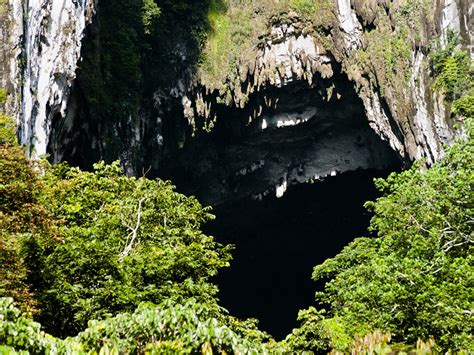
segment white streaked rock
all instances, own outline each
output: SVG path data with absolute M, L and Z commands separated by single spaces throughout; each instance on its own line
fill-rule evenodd
M 74 79 L 78 61 L 80 57 L 81 43 L 86 26 L 92 19 L 94 12 L 94 0 L 41 0 L 27 1 L 22 4 L 22 0 L 10 0 L 10 5 L 13 10 L 14 22 L 16 26 L 22 25 L 24 32 L 23 58 L 24 64 L 23 71 L 19 73 L 23 84 L 21 106 L 16 118 L 19 126 L 20 143 L 26 145 L 31 156 L 36 157 L 46 153 L 51 125 L 51 118 L 58 113 L 64 118 L 66 112 L 71 83 Z M 14 56 L 12 66 L 19 68 L 18 58 Z M 12 82 L 18 81 L 18 78 L 12 78 Z

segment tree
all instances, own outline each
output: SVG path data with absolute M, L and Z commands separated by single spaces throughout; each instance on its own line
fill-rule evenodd
M 447 38 L 447 43 L 445 48 L 435 50 L 430 53 L 431 70 L 435 77 L 435 89 L 442 90 L 448 102 L 452 103 L 452 112 L 457 115 L 468 118 L 474 116 L 474 91 L 473 68 L 474 62 L 470 57 L 468 52 L 457 48 L 460 43 L 459 36 L 452 31 L 448 31 Z
M 30 275 L 27 264 L 34 254 L 28 254 L 25 246 L 31 238 L 45 238 L 52 240 L 58 237 L 54 219 L 39 201 L 39 196 L 43 186 L 38 176 L 34 162 L 27 159 L 24 149 L 17 144 L 13 120 L 9 117 L 0 115 L 0 266 L 0 296 L 10 296 L 15 298 L 22 310 L 32 312 L 37 311 L 37 303 L 30 289 Z
M 193 297 L 201 303 L 215 304 L 217 288 L 209 280 L 220 268 L 228 265 L 230 258 L 230 248 L 214 242 L 213 238 L 202 233 L 200 229 L 202 224 L 213 217 L 207 208 L 203 208 L 196 199 L 176 193 L 173 186 L 168 182 L 143 178 L 129 178 L 123 175 L 118 163 L 111 164 L 97 163 L 93 172 L 86 172 L 63 165 L 49 167 L 46 172 L 41 200 L 50 213 L 60 221 L 59 230 L 63 240 L 51 246 L 38 239 L 30 250 L 36 249 L 39 260 L 35 266 L 36 281 L 34 288 L 43 309 L 40 319 L 48 330 L 61 334 L 69 334 L 84 328 L 90 319 L 96 319 L 122 311 L 132 311 L 143 301 L 159 303 L 167 299 L 178 302 Z
M 320 305 L 328 309 L 328 316 L 313 317 L 290 337 L 290 342 L 297 344 L 304 342 L 308 334 L 314 334 L 332 319 L 338 319 L 338 338 L 346 334 L 351 337 L 366 334 L 377 329 L 391 332 L 393 340 L 413 344 L 419 339 L 426 340 L 434 338 L 439 349 L 472 349 L 474 342 L 472 335 L 473 323 L 474 282 L 473 229 L 474 219 L 473 198 L 474 164 L 474 124 L 470 119 L 466 124 L 467 135 L 450 148 L 445 158 L 424 171 L 418 163 L 403 173 L 390 175 L 386 180 L 380 179 L 376 180 L 377 187 L 384 192 L 384 196 L 365 205 L 375 213 L 371 223 L 371 229 L 378 236 L 371 238 L 358 238 L 335 257 L 314 268 L 313 280 L 329 279 L 323 292 L 317 293 L 316 297 Z M 323 347 L 335 347 L 335 337 L 329 337 Z M 340 350 L 347 350 L 350 343 L 339 345 Z
M 214 217 L 194 199 L 178 194 L 169 182 L 124 176 L 118 164 L 96 164 L 92 173 L 62 164 L 54 166 L 41 162 L 28 160 L 24 151 L 15 141 L 2 138 L 15 137 L 11 121 L 2 128 L 0 151 L 0 296 L 0 352 L 28 351 L 32 353 L 62 353 L 117 350 L 132 352 L 184 353 L 193 352 L 260 352 L 262 342 L 270 338 L 259 330 L 253 320 L 241 321 L 228 315 L 227 311 L 217 305 L 216 288 L 209 280 L 220 268 L 229 265 L 231 246 L 224 247 L 200 231 L 201 224 Z M 30 318 L 32 310 L 54 334 L 66 335 L 88 328 L 75 337 L 62 340 L 45 333 L 41 325 Z M 4 296 L 14 297 L 21 310 L 14 306 L 13 299 Z M 143 301 L 154 301 L 158 306 Z

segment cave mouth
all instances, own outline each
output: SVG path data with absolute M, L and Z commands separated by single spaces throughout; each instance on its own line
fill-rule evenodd
M 324 286 L 311 281 L 313 267 L 334 256 L 353 239 L 367 234 L 370 216 L 363 206 L 364 202 L 378 197 L 372 178 L 385 176 L 407 163 L 371 128 L 363 103 L 349 79 L 340 71 L 336 70 L 331 78 L 316 78 L 314 86 L 298 80 L 279 87 L 270 87 L 249 97 L 248 107 L 259 107 L 254 118 L 246 120 L 248 111 L 216 105 L 221 110 L 213 132 L 189 138 L 183 137 L 182 145 L 165 159 L 158 175 L 172 181 L 182 193 L 196 196 L 202 204 L 213 206 L 216 219 L 204 226 L 204 232 L 215 237 L 219 243 L 235 245 L 231 266 L 221 271 L 215 280 L 220 290 L 219 297 L 222 305 L 239 318 L 257 318 L 260 322 L 260 327 L 277 339 L 283 339 L 297 324 L 298 311 L 314 304 L 314 292 Z M 264 107 L 261 100 L 273 103 Z
M 366 169 L 349 172 L 311 184 L 301 184 L 290 187 L 283 197 L 267 196 L 261 201 L 246 199 L 216 207 L 213 211 L 217 218 L 205 227 L 206 232 L 212 235 L 221 243 L 231 243 L 235 245 L 231 266 L 227 269 L 222 270 L 215 280 L 220 290 L 219 297 L 222 305 L 238 318 L 255 318 L 259 320 L 259 326 L 278 340 L 283 339 L 297 324 L 298 311 L 314 304 L 314 292 L 323 288 L 323 283 L 316 284 L 311 278 L 313 267 L 327 259 L 333 257 L 355 238 L 368 235 L 367 228 L 371 218 L 370 214 L 363 206 L 364 202 L 377 198 L 378 194 L 373 182 L 374 177 L 387 177 L 391 170 Z

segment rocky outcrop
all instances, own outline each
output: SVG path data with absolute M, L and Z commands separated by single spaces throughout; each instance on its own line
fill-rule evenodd
M 335 64 L 340 64 L 363 102 L 369 124 L 401 157 L 413 160 L 424 157 L 429 165 L 443 156 L 443 145 L 451 142 L 455 134 L 449 112 L 445 107 L 442 95 L 432 89 L 433 81 L 428 69 L 429 62 L 426 54 L 431 41 L 438 36 L 445 42 L 448 28 L 462 35 L 465 47 L 469 48 L 472 39 L 468 29 L 472 14 L 472 4 L 470 10 L 466 1 L 450 1 L 434 2 L 432 7 L 407 3 L 389 4 L 384 2 L 337 0 L 335 4 L 335 18 L 326 35 L 304 32 L 305 22 L 295 14 L 289 14 L 285 22 L 274 23 L 263 46 L 256 52 L 254 64 L 239 69 L 240 84 L 231 83 L 232 90 L 224 98 L 227 105 L 245 109 L 250 101 L 248 97 L 254 93 L 272 86 L 280 87 L 295 81 L 304 80 L 311 86 L 316 74 L 324 78 L 333 76 Z M 209 88 L 199 87 L 190 91 L 186 98 L 185 115 L 192 125 L 201 118 L 216 120 L 211 101 L 202 100 Z M 261 114 L 262 108 L 258 107 L 253 110 L 250 121 Z
M 20 61 L 22 50 L 22 35 L 23 31 L 22 18 L 23 11 L 20 0 L 12 3 L 4 2 L 0 3 L 0 42 L 2 45 L 0 52 L 0 73 L 1 87 L 8 93 L 7 100 L 4 111 L 13 116 L 18 117 L 20 112 L 21 100 Z
M 467 2 L 446 0 L 440 3 L 434 1 L 431 7 L 400 2 L 391 6 L 387 3 L 372 1 L 352 1 L 353 8 L 349 6 L 350 0 L 338 0 L 338 17 L 342 25 L 346 19 L 351 18 L 350 25 L 340 27 L 341 33 L 333 32 L 336 38 L 342 34 L 345 44 L 344 48 L 338 48 L 337 39 L 334 48 L 337 56 L 358 88 L 360 97 L 364 101 L 367 117 L 372 128 L 402 156 L 412 159 L 424 158 L 429 165 L 443 156 L 443 145 L 451 142 L 455 134 L 449 112 L 445 107 L 442 95 L 432 89 L 433 81 L 428 69 L 429 61 L 426 55 L 430 41 L 439 36 L 445 42 L 448 30 L 452 30 L 464 37 L 465 45 L 469 39 L 465 31 L 460 31 L 461 23 L 467 22 L 471 15 L 466 8 Z M 395 67 L 395 70 L 406 71 L 402 77 L 397 73 L 389 73 L 388 62 L 377 63 L 377 56 L 387 56 L 387 53 L 375 53 L 370 51 L 370 41 L 381 41 L 386 47 L 379 50 L 394 51 L 389 46 L 400 45 L 388 42 L 383 38 L 384 30 L 380 31 L 380 37 L 367 35 L 363 28 L 369 26 L 383 28 L 385 21 L 389 20 L 392 28 L 388 35 L 395 38 L 402 33 L 401 41 L 405 41 L 408 46 L 404 66 Z M 372 70 L 353 63 L 359 59 L 354 53 L 367 50 L 368 55 L 374 55 L 368 60 L 374 65 Z M 407 21 L 405 30 L 402 20 L 405 13 Z M 392 56 L 403 56 L 403 53 L 395 52 Z M 389 80 L 383 88 L 381 82 Z M 394 57 L 392 61 L 404 59 Z M 441 18 L 437 17 L 438 12 L 442 13 Z M 384 9 L 388 14 L 384 18 Z M 413 35 L 412 31 L 421 32 Z
M 176 152 L 171 160 L 165 160 L 165 171 L 175 166 L 179 172 L 170 172 L 167 176 L 174 179 L 179 175 L 187 177 L 181 184 L 186 192 L 197 194 L 203 201 L 214 204 L 247 197 L 259 199 L 268 194 L 275 194 L 278 198 L 292 185 L 358 169 L 384 169 L 397 167 L 395 153 L 403 163 L 423 157 L 428 165 L 443 157 L 443 145 L 451 143 L 456 134 L 452 117 L 441 93 L 433 90 L 433 77 L 429 70 L 429 50 L 435 38 L 440 37 L 442 46 L 450 29 L 462 35 L 464 47 L 468 49 L 471 38 L 466 28 L 472 14 L 464 1 L 434 2 L 432 9 L 421 4 L 339 0 L 334 3 L 334 18 L 326 29 L 308 32 L 308 24 L 295 13 L 288 13 L 285 19 L 274 22 L 255 53 L 255 62 L 237 67 L 238 75 L 228 78 L 223 91 L 214 89 L 196 79 L 190 87 L 183 89 L 183 112 L 195 133 L 200 124 L 206 131 L 217 128 L 215 135 L 223 135 L 227 128 L 227 144 L 220 146 L 201 138 L 189 138 L 182 151 Z M 370 127 L 387 145 L 371 136 Z M 354 137 L 365 137 L 360 147 Z M 287 99 L 292 95 L 298 103 Z
M 86 25 L 92 21 L 94 10 L 94 0 L 39 0 L 31 1 L 9 0 L 10 46 L 10 68 L 8 80 L 11 84 L 9 90 L 12 96 L 20 97 L 17 101 L 17 107 L 12 107 L 18 126 L 18 133 L 21 143 L 29 148 L 29 154 L 36 157 L 45 154 L 50 135 L 52 120 L 61 118 L 66 114 L 70 88 L 75 76 L 81 48 L 81 42 Z
M 441 94 L 432 89 L 433 79 L 428 67 L 428 56 L 434 39 L 441 38 L 441 45 L 446 41 L 448 29 L 459 32 L 465 49 L 472 49 L 473 5 L 467 0 L 435 0 L 431 2 L 358 0 L 327 0 L 315 2 L 314 10 L 326 16 L 311 15 L 277 4 L 235 5 L 257 7 L 233 12 L 259 20 L 259 33 L 250 39 L 239 39 L 231 50 L 236 56 L 223 62 L 224 73 L 210 80 L 203 63 L 194 65 L 183 35 L 168 47 L 167 61 L 157 60 L 162 65 L 163 79 L 155 86 L 146 80 L 147 70 L 158 71 L 155 67 L 145 68 L 143 73 L 135 73 L 145 62 L 137 55 L 132 80 L 127 83 L 132 89 L 117 90 L 93 74 L 103 70 L 98 51 L 103 50 L 99 39 L 85 39 L 89 49 L 89 60 L 83 65 L 98 66 L 93 70 L 85 70 L 82 79 L 75 81 L 84 30 L 93 17 L 96 8 L 93 0 L 52 0 L 30 1 L 22 5 L 19 0 L 10 0 L 10 32 L 9 40 L 11 63 L 2 73 L 3 86 L 9 87 L 11 111 L 17 119 L 20 139 L 33 156 L 44 154 L 48 148 L 53 161 L 68 160 L 83 167 L 100 158 L 111 160 L 119 158 L 128 174 L 140 174 L 151 167 L 150 174 L 180 180 L 184 176 L 183 188 L 211 203 L 229 198 L 260 197 L 268 192 L 280 196 L 287 187 L 345 171 L 392 166 L 396 155 L 403 164 L 423 157 L 429 165 L 443 156 L 443 144 L 449 144 L 456 135 L 455 122 Z M 266 28 L 258 17 L 266 11 L 278 12 L 265 18 Z M 147 84 L 146 97 L 142 97 L 137 84 Z M 140 49 L 140 44 L 132 39 L 130 53 Z M 115 93 L 99 94 L 106 86 Z M 97 102 L 115 106 L 112 111 Z M 96 101 L 96 107 L 87 107 L 91 100 Z M 116 104 L 114 95 L 122 99 Z M 95 91 L 91 95 L 81 90 Z M 148 38 L 143 34 L 135 38 Z

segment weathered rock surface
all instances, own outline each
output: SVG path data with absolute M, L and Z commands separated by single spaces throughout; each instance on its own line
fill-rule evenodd
M 51 122 L 56 116 L 65 117 L 71 84 L 75 77 L 81 48 L 81 42 L 86 25 L 91 21 L 94 13 L 94 0 L 34 0 L 27 1 L 9 0 L 10 11 L 8 21 L 11 25 L 9 31 L 9 40 L 7 44 L 9 48 L 10 70 L 6 79 L 10 84 L 8 88 L 12 97 L 21 97 L 15 99 L 17 107 L 12 106 L 10 112 L 14 113 L 18 126 L 18 132 L 21 144 L 28 146 L 31 156 L 38 156 L 45 154 L 50 135 Z
M 414 159 L 425 158 L 429 165 L 443 156 L 443 145 L 451 142 L 455 134 L 449 112 L 444 106 L 443 97 L 432 89 L 433 82 L 428 70 L 428 59 L 426 55 L 427 42 L 438 35 L 445 41 L 449 29 L 461 34 L 465 48 L 471 48 L 473 6 L 468 7 L 468 2 L 447 0 L 433 3 L 432 13 L 426 14 L 427 18 L 416 26 L 425 32 L 421 35 L 420 43 L 406 35 L 407 46 L 412 46 L 404 68 L 407 72 L 404 79 L 402 75 L 388 79 L 387 63 L 383 63 L 384 53 L 378 53 L 378 57 L 382 57 L 382 63 L 368 60 L 367 67 L 363 67 L 359 61 L 360 53 L 366 51 L 367 55 L 374 54 L 367 51 L 368 41 L 381 41 L 381 51 L 390 49 L 383 47 L 385 38 L 372 38 L 367 35 L 371 30 L 367 28 L 383 21 L 381 13 L 394 22 L 393 10 L 404 3 L 388 5 L 384 2 L 336 0 L 337 20 L 326 39 L 331 44 L 323 43 L 320 36 L 314 36 L 285 23 L 273 24 L 264 47 L 257 51 L 254 65 L 241 70 L 242 85 L 235 85 L 227 104 L 242 108 L 248 106 L 249 96 L 270 86 L 281 87 L 295 81 L 307 81 L 311 86 L 316 74 L 324 78 L 332 77 L 336 65 L 342 64 L 343 72 L 347 74 L 364 105 L 366 115 L 371 127 L 403 158 Z M 211 103 L 201 98 L 208 88 L 199 88 L 186 95 L 185 115 L 193 125 L 201 117 L 215 119 Z M 259 108 L 251 114 L 250 121 L 260 115 L 261 109 Z M 397 23 L 393 23 L 393 37 L 399 35 L 396 30 Z M 382 86 L 381 81 L 389 81 L 388 85 Z
M 308 181 L 336 173 L 358 169 L 390 167 L 396 159 L 405 162 L 424 157 L 429 165 L 443 156 L 443 144 L 449 144 L 456 134 L 453 119 L 440 94 L 432 90 L 433 79 L 428 70 L 429 42 L 439 36 L 445 41 L 449 28 L 462 36 L 464 47 L 472 51 L 474 5 L 469 0 L 433 0 L 431 6 L 403 1 L 351 0 L 333 0 L 333 21 L 323 28 L 312 29 L 295 13 L 287 14 L 286 21 L 272 21 L 254 51 L 251 63 L 237 66 L 225 85 L 227 91 L 221 92 L 202 81 L 198 71 L 186 70 L 144 100 L 136 113 L 131 113 L 128 121 L 109 126 L 105 121 L 91 128 L 95 118 L 93 110 L 88 110 L 79 90 L 69 91 L 75 80 L 85 26 L 92 20 L 96 5 L 94 0 L 51 0 L 31 1 L 9 0 L 8 22 L 3 15 L 0 37 L 8 44 L 9 52 L 3 52 L 2 85 L 10 92 L 9 111 L 17 118 L 20 140 L 34 157 L 49 151 L 53 161 L 69 160 L 85 167 L 97 158 L 120 159 L 128 174 L 139 174 L 151 167 L 151 174 L 181 180 L 182 189 L 199 195 L 203 200 L 212 203 L 247 196 L 259 197 L 269 192 L 280 196 L 289 185 Z M 175 47 L 179 61 L 186 62 L 186 47 L 178 42 Z M 423 15 L 402 23 L 401 19 L 414 9 Z M 116 134 L 121 144 L 110 144 L 110 134 Z
M 180 172 L 170 173 L 168 177 L 187 176 L 182 185 L 187 192 L 196 194 L 209 203 L 222 203 L 248 196 L 259 199 L 266 194 L 276 194 L 279 198 L 289 186 L 341 172 L 370 168 L 383 169 L 396 167 L 393 151 L 403 162 L 423 158 L 429 165 L 443 156 L 443 146 L 451 142 L 456 134 L 452 118 L 441 94 L 432 89 L 433 81 L 428 69 L 427 42 L 438 34 L 445 40 L 448 29 L 456 31 L 463 37 L 466 48 L 471 38 L 466 28 L 471 15 L 464 2 L 447 1 L 434 4 L 436 11 L 417 26 L 425 32 L 420 40 L 411 47 L 405 66 L 395 68 L 406 73 L 389 73 L 382 52 L 382 63 L 373 57 L 373 69 L 362 66 L 357 61 L 361 52 L 367 51 L 367 41 L 376 39 L 367 36 L 369 26 L 383 26 L 383 20 L 395 21 L 395 14 L 385 15 L 385 11 L 390 13 L 394 9 L 384 2 L 337 0 L 336 5 L 338 21 L 328 36 L 330 44 L 322 43 L 321 36 L 303 32 L 301 24 L 276 23 L 269 31 L 266 42 L 256 53 L 255 63 L 247 68 L 239 68 L 240 81 L 227 96 L 224 110 L 209 89 L 198 85 L 185 94 L 185 115 L 192 126 L 202 122 L 216 126 L 223 120 L 235 122 L 231 124 L 239 126 L 239 133 L 221 146 L 189 140 L 177 162 L 166 160 L 165 165 L 182 167 Z M 389 145 L 376 140 L 361 122 L 366 122 L 378 136 Z M 364 144 L 358 147 L 355 137 L 364 137 Z M 289 104 L 288 97 L 292 95 L 299 104 Z M 291 94 L 283 94 L 295 87 L 299 87 Z M 351 126 L 355 122 L 359 122 L 357 127 Z M 407 36 L 406 41 L 415 40 Z
M 354 51 L 363 49 L 365 41 L 363 27 L 378 21 L 377 15 L 384 7 L 388 12 L 392 11 L 394 6 L 404 6 L 403 1 L 390 7 L 385 2 L 367 1 L 352 1 L 353 9 L 350 5 L 351 0 L 338 0 L 338 17 L 341 24 L 340 28 L 344 39 L 344 47 L 336 49 L 336 55 L 341 61 L 357 87 L 359 91 L 359 95 L 363 101 L 368 119 L 372 128 L 385 140 L 389 142 L 392 148 L 402 156 L 411 159 L 425 158 L 429 165 L 443 156 L 443 145 L 451 142 L 455 133 L 452 127 L 452 122 L 444 106 L 443 97 L 432 89 L 432 80 L 427 70 L 428 62 L 422 42 L 414 46 L 411 51 L 411 58 L 407 66 L 410 70 L 410 78 L 407 82 L 401 83 L 402 89 L 398 88 L 394 85 L 385 88 L 384 94 L 379 83 L 381 70 L 377 67 L 374 71 L 375 77 L 370 78 L 369 72 L 360 68 L 351 72 L 348 68 L 353 64 L 352 57 Z M 466 22 L 471 16 L 467 10 L 460 7 L 465 7 L 465 3 L 448 0 L 441 3 L 433 2 L 433 14 L 440 12 L 444 15 L 440 19 L 427 14 L 425 21 L 420 24 L 419 28 L 426 32 L 430 31 L 430 26 L 438 26 L 440 38 L 446 38 L 447 30 L 451 29 L 464 36 L 465 32 L 460 31 L 460 23 Z M 335 33 L 336 41 L 341 34 Z M 433 33 L 424 35 L 433 38 Z

